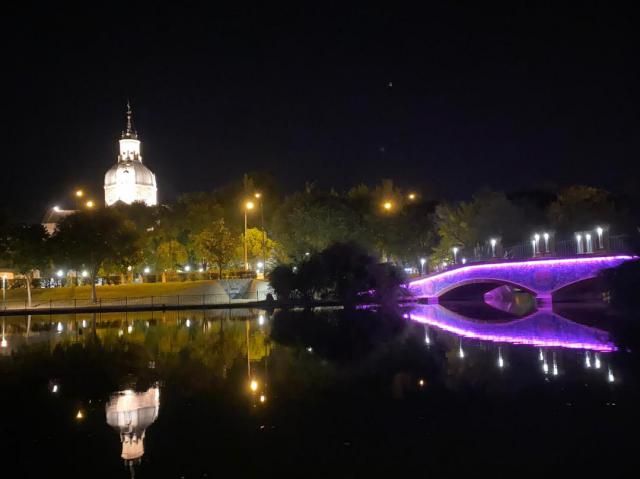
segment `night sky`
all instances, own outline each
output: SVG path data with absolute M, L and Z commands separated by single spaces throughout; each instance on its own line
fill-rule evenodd
M 640 174 L 637 35 L 631 12 L 591 6 L 572 9 L 540 9 L 516 4 L 490 12 L 481 1 L 476 8 L 427 7 L 394 11 L 370 7 L 359 9 L 327 4 L 281 8 L 269 1 L 261 8 L 234 5 L 223 7 L 212 1 L 212 10 L 119 8 L 110 2 L 102 11 L 53 8 L 6 13 L 3 22 L 3 168 L 0 185 L 6 205 L 16 205 L 20 216 L 37 218 L 52 204 L 71 205 L 70 191 L 77 186 L 89 187 L 101 201 L 103 174 L 116 160 L 117 139 L 124 126 L 125 100 L 131 98 L 135 125 L 143 142 L 144 163 L 157 174 L 160 200 L 167 203 L 183 192 L 214 189 L 257 169 L 269 172 L 280 180 L 285 191 L 301 188 L 306 180 L 337 188 L 391 177 L 402 186 L 434 189 L 451 199 L 465 198 L 483 186 L 511 190 L 585 182 L 618 191 L 629 191 Z

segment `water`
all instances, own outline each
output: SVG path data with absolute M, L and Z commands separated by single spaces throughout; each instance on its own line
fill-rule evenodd
M 6 318 L 0 360 L 0 433 L 1 469 L 9 477 L 211 477 L 229 473 L 241 477 L 360 477 L 409 471 L 430 474 L 512 470 L 545 471 L 566 467 L 573 471 L 603 469 L 610 473 L 637 462 L 634 437 L 639 425 L 635 319 L 586 308 L 565 312 L 537 311 L 518 319 L 503 317 L 476 319 L 483 308 L 419 306 L 392 314 L 366 310 L 347 312 L 339 310 L 279 312 L 272 314 L 256 310 L 204 311 Z

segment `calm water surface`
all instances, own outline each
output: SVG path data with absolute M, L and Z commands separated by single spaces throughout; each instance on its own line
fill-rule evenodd
M 614 472 L 637 463 L 638 405 L 638 317 L 612 315 L 605 310 L 584 308 L 559 312 L 537 311 L 518 318 L 507 316 L 486 317 L 484 307 L 450 306 L 414 306 L 394 313 L 337 310 L 278 312 L 248 310 L 20 317 L 4 319 L 0 365 L 0 444 L 2 477 L 211 477 L 232 474 L 237 477 L 368 477 L 414 471 L 420 474 L 476 473 L 482 469 L 498 472 L 569 470 Z

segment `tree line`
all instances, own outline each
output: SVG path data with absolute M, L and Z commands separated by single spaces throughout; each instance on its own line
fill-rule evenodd
M 188 267 L 195 271 L 212 271 L 221 276 L 227 271 L 244 268 L 244 215 L 247 215 L 247 255 L 252 270 L 260 262 L 268 272 L 280 264 L 297 264 L 337 243 L 357 244 L 379 263 L 391 262 L 400 267 L 419 267 L 421 258 L 428 258 L 430 264 L 451 258 L 452 247 L 469 248 L 487 243 L 490 238 L 499 238 L 503 244 L 526 242 L 533 231 L 551 230 L 566 235 L 598 224 L 637 236 L 637 205 L 630 198 L 618 197 L 604 190 L 586 186 L 573 186 L 556 191 L 542 190 L 510 194 L 488 190 L 478 192 L 468 201 L 445 201 L 417 189 L 400 188 L 388 179 L 374 186 L 358 185 L 341 192 L 319 188 L 309 183 L 300 191 L 284 196 L 274 181 L 268 178 L 257 181 L 245 176 L 243 181 L 214 191 L 184 194 L 171 204 L 152 207 L 136 204 L 80 211 L 63 219 L 50 237 L 42 225 L 14 223 L 0 217 L 0 266 L 11 267 L 24 276 L 28 287 L 34 271 L 50 274 L 58 269 L 78 271 L 77 281 L 86 281 L 95 286 L 96 278 L 103 275 L 121 275 L 124 279 L 142 271 L 163 276 Z M 248 200 L 254 203 L 250 211 L 245 209 Z

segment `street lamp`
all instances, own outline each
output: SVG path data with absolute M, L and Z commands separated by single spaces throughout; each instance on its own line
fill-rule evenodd
M 414 201 L 416 199 L 416 195 L 415 193 L 411 193 L 408 195 L 408 199 L 411 201 Z
M 387 201 L 384 202 L 382 206 L 383 206 L 384 210 L 389 211 L 393 208 L 393 204 L 392 202 L 387 200 Z
M 248 200 L 250 201 L 246 201 L 244 211 L 244 250 L 245 270 L 247 271 L 249 270 L 248 255 L 247 232 L 247 213 L 249 210 L 253 210 L 255 206 L 253 201 Z
M 592 253 L 593 251 L 592 243 L 591 238 L 591 234 L 587 233 L 585 236 L 586 250 L 585 252 L 588 253 Z
M 539 245 L 540 235 L 536 233 L 537 234 L 534 234 L 535 247 L 534 248 L 534 254 L 539 253 L 540 251 Z
M 582 242 L 582 235 L 580 234 L 576 234 L 577 249 L 577 253 L 579 254 L 583 253 Z
M 79 189 L 77 191 L 76 189 L 75 196 L 78 198 L 80 198 L 84 196 L 84 194 L 83 190 Z
M 598 226 L 597 228 L 596 226 L 596 230 L 598 237 L 598 247 L 599 249 L 603 249 L 603 228 Z
M 426 261 L 425 257 L 420 259 L 421 269 L 421 275 L 424 275 L 424 268 Z
M 545 243 L 545 253 L 549 253 L 549 233 L 545 232 L 543 235 L 543 236 Z
M 263 263 L 266 264 L 266 231 L 264 221 L 264 209 L 262 197 L 262 193 L 256 192 L 254 195 L 257 200 L 258 198 L 260 205 L 261 224 L 262 234 L 262 249 Z M 264 269 L 263 272 L 264 275 Z
M 496 256 L 495 247 L 496 247 L 497 241 L 495 238 L 491 238 L 493 239 L 490 239 L 491 248 L 492 252 L 492 257 L 494 257 Z
M 459 250 L 458 246 L 452 248 L 452 249 L 454 260 L 454 264 L 457 264 L 457 254 Z
M 7 275 L 3 275 L 2 278 L 2 290 L 3 304 L 3 308 L 6 309 L 6 287 Z

